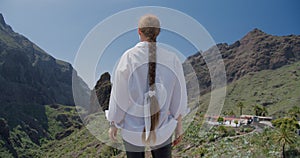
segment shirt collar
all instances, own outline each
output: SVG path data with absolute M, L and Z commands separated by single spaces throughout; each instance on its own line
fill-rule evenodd
M 137 42 L 136 47 L 144 47 L 148 45 L 148 42 L 147 41 L 143 41 L 138 43 Z

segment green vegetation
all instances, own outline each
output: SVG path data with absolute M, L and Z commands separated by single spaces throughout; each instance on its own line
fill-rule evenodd
M 98 140 L 92 135 L 90 133 L 86 128 L 82 128 L 81 130 L 77 130 L 75 131 L 69 136 L 63 139 L 59 140 L 55 140 L 50 142 L 46 144 L 41 147 L 41 151 L 44 153 L 40 156 L 42 157 L 92 157 L 92 155 L 99 155 L 101 150 L 102 143 Z
M 31 105 L 29 110 L 26 105 L 8 105 L 6 106 L 1 106 L 0 112 L 5 109 L 8 113 L 2 114 L 0 120 L 4 125 L 9 124 L 9 135 L 8 140 L 0 135 L 0 157 L 14 157 L 14 153 L 17 153 L 19 157 L 112 157 L 110 156 L 122 157 L 126 154 L 105 145 L 94 137 L 82 124 L 75 108 L 71 106 L 55 105 L 40 106 L 36 105 Z M 173 155 L 180 157 L 194 157 L 198 156 L 209 157 L 280 157 L 284 151 L 285 157 L 291 157 L 295 155 L 300 155 L 300 137 L 291 137 L 291 132 L 269 128 L 263 129 L 263 132 L 253 132 L 254 127 L 250 126 L 243 126 L 236 128 L 221 126 L 210 126 L 202 123 L 204 115 L 210 98 L 210 94 L 201 96 L 199 107 L 199 111 L 191 124 L 185 133 L 183 142 L 178 146 L 174 147 Z M 279 118 L 286 116 L 291 117 L 284 121 L 275 120 L 273 123 L 275 127 L 288 126 L 284 122 L 292 118 L 299 119 L 300 91 L 300 62 L 274 70 L 265 70 L 260 72 L 250 73 L 246 75 L 239 80 L 228 85 L 225 104 L 221 113 L 225 115 L 246 114 L 269 115 Z M 33 137 L 28 133 L 37 133 L 37 137 Z M 21 116 L 19 120 L 15 120 L 15 115 Z M 222 117 L 219 117 L 218 121 L 223 123 Z M 1 128 L 0 130 L 5 135 L 5 130 L 1 130 L 7 128 Z M 35 127 L 30 122 L 41 126 Z M 23 121 L 25 124 L 19 123 Z
M 39 139 L 40 145 L 34 143 L 21 125 L 17 126 L 10 131 L 10 135 L 8 139 L 12 144 L 12 146 L 7 146 L 7 140 L 0 136 L 0 157 L 15 157 L 9 149 L 10 147 L 17 153 L 18 157 L 26 157 L 24 158 L 38 157 L 101 157 L 105 158 L 124 154 L 118 150 L 106 145 L 94 137 L 87 128 L 83 127 L 80 119 L 75 107 L 71 106 L 66 106 L 57 104 L 53 104 L 44 106 L 44 113 L 48 122 L 47 127 L 48 138 L 46 137 Z M 32 128 L 29 125 L 28 128 Z M 103 126 L 102 126 L 104 128 L 108 128 Z
M 290 117 L 279 118 L 275 120 L 272 121 L 273 126 L 275 126 L 277 130 L 274 136 L 275 141 L 282 147 L 282 157 L 285 158 L 286 156 L 286 152 L 285 150 L 287 145 L 291 146 L 292 145 L 296 143 L 298 138 L 297 137 L 295 133 L 296 133 L 297 129 L 300 129 L 300 124 L 299 126 L 298 122 L 294 116 L 296 115 L 292 115 L 293 117 L 288 118 Z
M 234 123 L 236 124 L 236 128 L 238 124 L 238 120 L 234 120 Z
M 282 118 L 289 115 L 299 119 L 299 110 L 300 100 L 299 96 L 300 92 L 300 62 L 299 62 L 279 68 L 275 70 L 266 70 L 247 74 L 239 80 L 228 85 L 227 88 L 227 95 L 225 99 L 225 103 L 221 114 L 228 116 L 234 115 L 235 113 L 265 116 L 273 116 L 273 118 Z M 222 126 L 219 126 L 215 129 L 207 131 L 202 128 L 206 127 L 193 122 L 185 134 L 185 142 L 178 147 L 174 148 L 176 149 L 175 155 L 179 155 L 182 157 L 192 157 L 196 154 L 206 157 L 278 157 L 282 156 L 282 145 L 279 134 L 281 130 L 270 128 L 263 128 L 261 132 L 253 132 L 254 128 L 250 126 L 243 126 L 236 128 L 236 132 L 227 132 L 230 130 Z M 300 156 L 300 137 L 298 136 L 292 141 L 286 140 L 285 147 L 285 157 L 291 157 Z M 210 94 L 207 94 L 200 97 L 200 113 L 204 114 L 210 101 Z M 222 117 L 218 117 L 218 122 L 222 122 Z M 272 123 L 275 125 L 278 120 Z M 234 137 L 229 137 L 230 135 Z
M 297 49 L 298 36 L 290 38 L 269 36 L 257 29 L 241 40 L 252 39 L 255 44 L 241 46 L 239 41 L 232 45 L 229 51 L 221 51 L 225 57 L 225 63 L 228 76 L 233 82 L 227 86 L 227 94 L 222 114 L 232 116 L 246 114 L 252 114 L 264 116 L 272 115 L 277 119 L 272 122 L 275 128 L 265 128 L 249 125 L 245 125 L 235 128 L 222 125 L 215 126 L 204 123 L 204 116 L 211 97 L 209 93 L 201 97 L 198 111 L 193 121 L 184 133 L 184 141 L 174 148 L 173 153 L 175 157 L 278 157 L 300 157 L 300 137 L 294 133 L 299 127 L 298 121 L 300 116 L 300 65 L 298 52 L 291 52 Z M 89 121 L 93 126 L 84 128 L 75 107 L 56 104 L 42 106 L 46 102 L 60 102 L 72 104 L 72 95 L 70 90 L 69 75 L 72 70 L 71 65 L 59 60 L 56 60 L 20 34 L 13 32 L 10 28 L 0 24 L 1 58 L 0 62 L 1 70 L 0 80 L 2 89 L 0 112 L 0 157 L 8 158 L 13 157 L 105 157 L 125 157 L 125 153 L 106 145 L 98 140 L 91 132 L 107 136 L 108 124 L 102 120 L 102 122 L 97 121 L 97 114 L 93 114 L 87 117 L 85 121 Z M 210 84 L 208 71 L 204 71 L 205 61 L 193 60 L 193 65 L 198 71 L 200 83 L 206 84 L 203 89 Z M 99 91 L 102 100 L 101 104 L 106 105 L 109 97 L 110 89 L 109 77 L 107 76 L 107 81 L 101 85 L 103 89 Z M 225 119 L 220 116 L 217 121 L 221 124 Z M 272 68 L 274 70 L 253 71 Z M 100 128 L 104 129 L 105 133 L 100 133 Z M 294 63 L 281 67 L 285 63 Z M 97 106 L 90 113 L 97 111 Z M 116 143 L 115 146 L 119 146 L 123 143 Z M 264 41 L 260 38 L 270 38 Z M 261 49 L 255 52 L 251 50 Z M 189 79 L 194 77 L 190 74 Z M 237 125 L 237 120 L 233 121 Z M 227 43 L 223 46 L 228 47 Z M 46 69 L 51 67 L 55 69 Z M 199 96 L 190 96 L 194 98 Z M 104 110 L 107 106 L 103 106 Z
M 283 118 L 279 118 L 275 120 L 272 121 L 273 126 L 279 129 L 286 129 L 293 132 L 296 132 L 297 129 L 300 129 L 300 125 L 299 125 L 297 120 L 295 118 L 285 117 Z
M 11 106 L 10 108 L 15 108 L 14 112 L 15 114 L 10 115 L 7 117 L 8 121 L 0 117 L 0 123 L 6 125 L 1 127 L 0 134 L 0 148 L 3 152 L 1 150 L 1 157 L 17 157 L 38 157 L 43 154 L 44 151 L 41 150 L 41 146 L 43 146 L 58 139 L 62 139 L 66 137 L 75 131 L 81 128 L 81 121 L 76 111 L 75 107 L 59 105 L 60 104 L 55 104 L 51 105 L 41 106 L 37 106 L 33 109 L 29 110 L 24 108 L 27 106 L 19 106 L 19 109 Z M 20 115 L 18 118 L 13 118 L 16 114 Z M 11 128 L 1 128 L 9 125 Z
M 299 119 L 300 117 L 300 107 L 298 106 L 293 106 L 288 112 L 288 113 L 290 116 L 291 117 L 297 119 Z
M 241 102 L 240 101 L 237 105 L 238 108 L 240 108 L 240 116 L 243 115 L 243 108 L 245 107 L 243 103 Z
M 253 108 L 255 112 L 255 115 L 258 116 L 267 116 L 268 115 L 268 111 L 267 111 L 266 107 L 264 107 L 260 105 L 255 105 Z
M 13 122 L 13 117 L 7 117 L 9 119 L 0 119 L 0 122 L 11 122 L 15 125 L 10 130 L 10 135 L 8 140 L 0 137 L 0 157 L 13 157 L 13 152 L 17 152 L 20 157 L 108 157 L 112 156 L 121 157 L 125 157 L 125 152 L 121 152 L 105 145 L 94 137 L 86 128 L 82 126 L 80 119 L 76 111 L 75 107 L 59 105 L 49 105 L 45 106 L 38 106 L 33 110 L 27 110 L 26 114 L 36 117 L 38 122 L 40 122 L 48 135 L 48 137 L 39 137 L 40 146 L 33 142 L 27 132 L 23 131 L 26 126 L 17 126 L 18 122 Z M 250 126 L 243 126 L 236 128 L 221 126 L 210 126 L 202 123 L 205 111 L 211 95 L 208 94 L 201 97 L 200 107 L 193 121 L 185 133 L 183 142 L 178 146 L 174 147 L 173 154 L 176 157 L 194 157 L 200 155 L 204 157 L 280 157 L 284 148 L 284 153 L 286 157 L 291 157 L 295 155 L 300 155 L 300 137 L 290 140 L 282 140 L 291 133 L 270 128 L 264 128 L 262 133 L 257 132 L 253 132 L 254 127 Z M 299 75 L 300 62 L 271 71 L 267 70 L 260 73 L 252 73 L 229 85 L 227 89 L 228 94 L 226 98 L 222 113 L 225 115 L 244 114 L 255 114 L 255 108 L 268 116 L 267 112 L 275 117 L 292 116 L 289 118 L 299 119 L 298 107 L 300 99 L 298 98 L 299 90 L 299 76 L 293 76 L 295 70 Z M 283 124 L 278 119 L 273 121 L 274 127 L 279 127 Z M 0 108 L 8 108 L 15 112 L 20 111 L 15 106 Z M 9 150 L 8 141 L 11 142 L 14 150 Z M 22 110 L 26 112 L 26 106 L 21 106 Z M 217 120 L 222 122 L 222 116 Z M 268 76 L 282 76 L 277 78 Z M 30 131 L 35 131 L 29 126 Z M 291 88 L 294 92 L 288 92 Z M 240 106 L 240 102 L 244 105 Z M 8 116 L 13 116 L 13 113 Z
M 209 130 L 206 131 L 202 129 L 197 124 L 193 123 L 185 134 L 184 141 L 178 146 L 174 148 L 173 155 L 180 157 L 196 157 L 200 155 L 203 157 L 249 157 L 253 158 L 260 157 L 280 157 L 282 154 L 282 147 L 284 143 L 285 149 L 285 157 L 295 157 L 300 156 L 300 137 L 295 135 L 295 133 L 284 130 L 285 133 L 280 132 L 278 129 L 274 129 L 267 126 L 263 128 L 261 132 L 253 132 L 254 128 L 253 126 L 245 125 L 238 128 L 227 127 L 222 125 L 218 126 L 214 126 Z M 194 131 L 197 129 L 197 132 Z M 192 139 L 195 138 L 196 140 Z
M 300 61 L 289 65 L 284 66 L 275 70 L 265 70 L 258 72 L 253 72 L 249 73 L 240 79 L 232 83 L 227 86 L 227 94 L 225 99 L 225 103 L 223 107 L 221 114 L 225 115 L 240 114 L 241 109 L 237 107 L 238 102 L 242 102 L 244 106 L 242 109 L 244 114 L 255 115 L 255 110 L 256 106 L 260 107 L 258 113 L 264 115 L 272 116 L 276 118 L 286 116 L 289 110 L 296 106 L 299 107 L 300 103 Z M 205 113 L 210 101 L 210 94 L 206 94 L 200 97 L 200 108 L 202 113 Z
M 223 124 L 224 120 L 224 118 L 223 117 L 219 117 L 217 120 L 217 122 L 220 122 L 218 123 Z
M 286 145 L 290 145 L 295 143 L 297 141 L 297 137 L 294 132 L 289 130 L 290 129 L 283 128 L 279 128 L 279 130 L 274 134 L 274 138 L 275 142 L 279 144 L 282 148 L 282 157 L 285 158 L 286 156 L 285 152 Z

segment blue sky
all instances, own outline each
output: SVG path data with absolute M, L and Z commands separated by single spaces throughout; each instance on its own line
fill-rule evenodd
M 0 0 L 0 11 L 4 16 L 7 23 L 17 32 L 24 35 L 54 57 L 68 62 L 72 64 L 79 47 L 85 37 L 91 29 L 104 19 L 120 11 L 134 7 L 145 6 L 159 6 L 171 8 L 178 10 L 196 19 L 199 23 L 203 25 L 217 43 L 225 42 L 230 44 L 241 38 L 248 32 L 255 28 L 258 28 L 269 34 L 278 35 L 300 34 L 300 24 L 299 20 L 300 10 L 300 1 L 294 0 L 287 1 L 281 0 L 276 1 L 272 0 L 209 0 L 205 1 L 197 0 L 184 1 L 174 0 L 151 0 L 147 1 L 135 0 L 112 0 L 108 1 L 92 0 L 87 1 L 81 0 Z M 175 39 L 170 44 L 187 56 L 194 54 L 196 50 L 192 45 L 173 34 L 165 30 L 163 39 Z M 132 39 L 130 42 L 122 44 L 118 49 L 108 48 L 107 51 L 113 52 L 118 50 L 117 56 L 127 49 L 133 46 L 138 40 L 138 36 L 135 36 L 135 31 L 132 31 L 116 40 L 115 45 L 128 38 Z M 104 71 L 111 71 L 113 64 L 105 63 L 101 68 L 97 68 L 99 74 Z M 177 45 L 176 42 L 181 44 Z

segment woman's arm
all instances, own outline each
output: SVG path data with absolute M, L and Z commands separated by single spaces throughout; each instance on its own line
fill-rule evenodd
M 110 121 L 109 135 L 110 139 L 114 141 L 116 141 L 117 140 L 116 135 L 117 137 L 117 132 L 118 130 L 114 123 L 114 121 L 112 121 L 111 123 Z
M 175 131 L 175 139 L 173 143 L 173 147 L 174 146 L 180 143 L 182 139 L 183 135 L 181 134 L 183 134 L 182 125 L 182 117 L 180 114 L 179 117 L 177 119 L 177 125 Z
M 174 65 L 176 72 L 176 77 L 175 86 L 173 91 L 172 100 L 171 106 L 172 106 L 170 110 L 174 118 L 175 117 L 177 121 L 177 126 L 175 130 L 175 140 L 173 143 L 173 145 L 177 145 L 182 139 L 183 135 L 182 120 L 182 116 L 183 118 L 185 116 L 187 111 L 188 111 L 187 102 L 187 95 L 186 84 L 182 64 L 178 58 L 175 58 L 175 62 Z
M 115 71 L 114 71 L 112 79 L 112 89 L 109 102 L 109 107 L 107 111 L 107 116 L 106 114 L 107 119 L 110 123 L 109 133 L 109 137 L 114 141 L 116 141 L 117 131 L 121 122 L 122 122 L 125 116 L 125 112 L 126 110 L 129 106 L 129 101 L 128 103 L 129 98 L 128 89 L 128 80 L 130 72 L 128 53 L 125 52 L 122 56 Z

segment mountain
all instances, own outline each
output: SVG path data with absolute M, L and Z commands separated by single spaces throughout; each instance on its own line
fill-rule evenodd
M 103 110 L 103 111 L 108 109 L 108 106 L 110 97 L 111 89 L 112 85 L 110 79 L 111 77 L 109 73 L 108 72 L 104 72 L 100 77 L 91 93 L 91 103 L 89 108 L 88 109 L 89 114 L 99 112 L 99 110 Z
M 55 59 L 25 37 L 13 31 L 11 27 L 5 23 L 4 17 L 0 13 L 0 99 L 0 123 L 1 127 L 0 134 L 0 141 L 4 141 L 4 146 L 12 153 L 14 157 L 18 157 L 19 154 L 15 148 L 23 145 L 25 136 L 31 142 L 36 145 L 41 145 L 43 139 L 54 139 L 49 132 L 49 121 L 46 112 L 45 105 L 64 104 L 62 105 L 75 106 L 72 90 L 72 74 L 74 74 L 73 78 L 80 86 L 76 86 L 81 95 L 88 105 L 90 97 L 90 91 L 88 87 L 77 74 L 70 64 L 61 60 Z M 22 132 L 22 136 L 16 136 L 16 131 Z M 58 120 L 66 121 L 63 115 Z
M 86 119 L 92 119 L 99 111 L 107 109 L 111 87 L 110 76 L 107 72 L 101 76 L 91 93 L 86 84 L 77 76 L 76 72 L 69 63 L 55 59 L 41 49 L 25 37 L 13 31 L 11 27 L 5 23 L 3 16 L 0 13 L 0 128 L 0 157 L 108 157 L 114 151 L 100 142 L 84 127 L 78 113 L 92 114 Z M 284 116 L 291 106 L 299 105 L 300 58 L 299 35 L 279 36 L 269 35 L 258 29 L 254 29 L 238 41 L 230 45 L 223 43 L 206 51 L 197 53 L 191 56 L 185 61 L 184 65 L 190 63 L 193 67 L 199 80 L 201 95 L 200 104 L 201 108 L 185 135 L 185 140 L 173 152 L 176 157 L 194 157 L 204 154 L 210 156 L 225 154 L 227 157 L 236 155 L 237 153 L 248 156 L 254 153 L 262 153 L 259 157 L 279 156 L 279 145 L 272 142 L 270 137 L 266 137 L 263 133 L 250 135 L 245 138 L 223 139 L 219 142 L 215 141 L 215 133 L 210 132 L 203 136 L 199 134 L 205 108 L 210 100 L 211 81 L 207 65 L 201 54 L 211 55 L 217 48 L 220 52 L 224 61 L 228 84 L 224 110 L 232 110 L 237 113 L 236 103 L 242 101 L 245 105 L 244 111 L 251 114 L 252 105 L 260 104 L 268 108 L 270 114 L 274 116 Z M 75 73 L 74 79 L 79 83 L 75 90 L 85 98 L 81 108 L 75 108 L 72 92 L 72 72 Z M 106 129 L 109 125 L 101 122 L 98 127 Z M 192 69 L 185 68 L 185 72 L 188 76 Z M 300 153 L 298 142 L 295 150 Z M 123 151 L 119 156 L 125 157 Z M 267 145 L 261 148 L 262 144 Z
M 244 103 L 243 114 L 255 114 L 254 105 L 261 105 L 267 108 L 268 112 L 268 116 L 271 116 L 275 118 L 287 116 L 290 109 L 294 106 L 300 105 L 300 61 L 294 63 L 283 66 L 274 70 L 270 69 L 253 72 L 248 73 L 239 79 L 228 84 L 227 87 L 227 92 L 224 105 L 222 111 L 227 112 L 233 111 L 238 117 L 240 110 L 236 105 L 240 102 Z M 210 101 L 210 93 L 206 93 L 208 94 L 201 95 L 201 101 L 199 105 L 202 113 L 205 113 L 205 110 Z
M 297 76 L 299 75 L 299 66 L 297 66 L 300 61 L 300 35 L 276 36 L 270 35 L 258 29 L 254 29 L 239 40 L 230 45 L 226 43 L 217 44 L 217 47 L 213 47 L 204 52 L 199 52 L 187 58 L 183 64 L 186 77 L 190 76 L 191 70 L 187 64 L 191 65 L 195 72 L 199 81 L 200 90 L 203 97 L 200 104 L 201 106 L 208 105 L 210 96 L 211 81 L 206 61 L 203 59 L 202 54 L 208 56 L 216 51 L 219 51 L 224 62 L 227 80 L 227 94 L 223 111 L 235 109 L 237 102 L 241 101 L 247 104 L 245 108 L 245 112 L 252 113 L 252 106 L 258 104 L 267 107 L 270 115 L 277 116 L 282 116 L 291 107 L 300 104 L 299 100 L 298 93 L 291 93 L 290 91 L 298 92 L 300 88 L 300 80 Z M 108 73 L 104 73 L 100 78 L 95 86 L 91 101 L 94 105 L 91 111 L 96 112 L 100 105 L 103 110 L 107 108 L 111 89 L 110 77 Z M 185 79 L 190 82 L 188 77 Z M 94 98 L 97 96 L 98 100 Z
M 72 96 L 72 74 L 74 70 L 70 64 L 54 58 L 45 52 L 25 37 L 15 32 L 6 24 L 2 15 L 0 13 L 0 83 L 1 81 L 0 91 L 2 92 L 1 97 L 2 104 L 16 104 L 21 103 L 38 104 L 40 105 L 52 103 L 58 103 L 68 105 L 74 105 L 74 100 Z
M 244 113 L 249 114 L 254 114 L 252 105 L 259 104 L 267 107 L 270 115 L 275 116 L 286 116 L 287 112 L 292 106 L 300 104 L 300 100 L 299 96 L 300 86 L 299 36 L 276 36 L 268 35 L 255 28 L 240 40 L 231 45 L 225 44 L 218 44 L 217 46 L 224 60 L 228 79 L 227 94 L 223 111 L 233 110 L 237 114 L 239 111 L 235 104 L 241 101 L 245 104 Z M 273 129 L 267 129 L 260 133 L 254 133 L 239 137 L 229 138 L 225 137 L 218 140 L 218 131 L 210 131 L 204 134 L 200 133 L 204 113 L 210 100 L 210 78 L 207 66 L 202 57 L 200 52 L 188 58 L 184 65 L 190 62 L 196 72 L 199 80 L 199 85 L 207 90 L 202 92 L 199 111 L 184 136 L 184 139 L 179 146 L 173 148 L 172 152 L 173 157 L 198 157 L 202 155 L 205 157 L 233 157 L 239 155 L 239 157 L 279 157 L 281 146 L 274 140 L 272 135 L 277 132 Z M 85 128 L 76 133 L 72 133 L 71 136 L 53 143 L 55 147 L 48 150 L 50 145 L 42 149 L 47 155 L 55 157 L 95 157 L 107 154 L 106 157 L 111 157 L 114 152 L 93 138 Z M 107 108 L 111 89 L 110 76 L 108 73 L 103 73 L 94 88 L 91 97 L 91 107 L 90 113 L 96 113 Z M 294 144 L 295 147 L 289 151 L 290 155 L 299 155 L 300 151 L 299 147 L 300 139 Z M 125 152 L 121 152 L 115 157 L 125 157 Z M 190 71 L 188 66 L 185 70 L 187 76 Z M 208 53 L 216 48 L 212 48 L 204 53 Z M 233 134 L 240 129 L 231 130 Z M 273 45 L 268 48 L 262 45 Z M 76 150 L 68 150 L 69 147 Z
M 274 70 L 281 67 L 295 62 L 300 60 L 300 35 L 276 36 L 270 35 L 258 29 L 254 29 L 247 34 L 241 39 L 230 45 L 223 43 L 217 44 L 217 47 L 221 54 L 225 65 L 225 69 L 228 83 L 234 82 L 250 72 L 257 72 L 263 70 Z M 214 47 L 204 52 L 199 52 L 191 56 L 186 60 L 184 64 L 191 64 L 198 77 L 199 83 L 200 88 L 203 94 L 210 91 L 211 83 L 210 76 L 206 62 L 203 58 L 202 54 L 213 54 L 211 53 L 217 49 Z
M 272 134 L 277 133 L 273 128 L 267 129 L 261 133 L 254 133 L 239 137 L 238 136 L 230 138 L 224 137 L 220 137 L 218 131 L 211 130 L 203 135 L 200 131 L 203 118 L 203 114 L 199 113 L 195 116 L 195 121 L 191 124 L 185 133 L 184 140 L 177 147 L 173 147 L 172 153 L 173 157 L 199 157 L 199 155 L 205 155 L 202 157 L 280 157 L 280 152 L 281 146 L 273 139 Z M 240 110 L 235 108 L 235 102 L 242 100 L 245 105 L 258 99 L 267 101 L 270 96 L 278 96 L 280 103 L 269 110 L 272 114 L 277 111 L 281 114 L 289 108 L 286 104 L 289 98 L 293 98 L 299 94 L 300 90 L 298 82 L 300 78 L 300 61 L 274 70 L 264 70 L 257 72 L 250 73 L 236 81 L 229 84 L 227 88 L 228 92 L 226 99 L 226 110 L 233 109 L 237 114 Z M 86 128 L 81 128 L 72 133 L 67 137 L 58 140 L 54 140 L 37 150 L 41 153 L 38 157 L 112 157 L 114 151 L 95 138 Z M 100 76 L 97 84 L 94 88 L 95 91 L 104 91 L 109 84 L 109 74 L 105 73 Z M 300 156 L 300 136 L 295 145 L 295 149 L 290 149 L 288 153 L 293 157 Z M 204 104 L 208 104 L 210 98 L 209 94 L 205 94 L 200 101 Z M 52 110 L 46 113 L 53 114 L 57 113 L 53 108 L 46 106 L 46 108 Z M 101 103 L 106 101 L 100 99 L 105 94 L 97 93 Z M 126 153 L 122 152 L 115 157 L 125 157 Z M 245 107 L 244 112 L 251 112 L 251 107 Z M 102 124 L 98 127 L 108 128 L 107 124 Z M 267 84 L 274 76 L 281 76 L 273 80 Z M 92 113 L 101 110 L 98 103 L 97 110 Z M 282 106 L 283 111 L 275 108 Z M 289 89 L 295 89 L 297 90 L 288 92 Z M 251 97 L 255 92 L 257 97 Z M 199 104 L 203 107 L 206 105 Z M 59 109 L 63 109 L 62 105 Z M 235 130 L 239 131 L 239 127 Z M 55 115 L 60 115 L 61 112 Z M 228 129 L 228 132 L 233 131 Z M 250 84 L 252 82 L 255 84 Z M 244 128 L 248 130 L 249 128 Z

